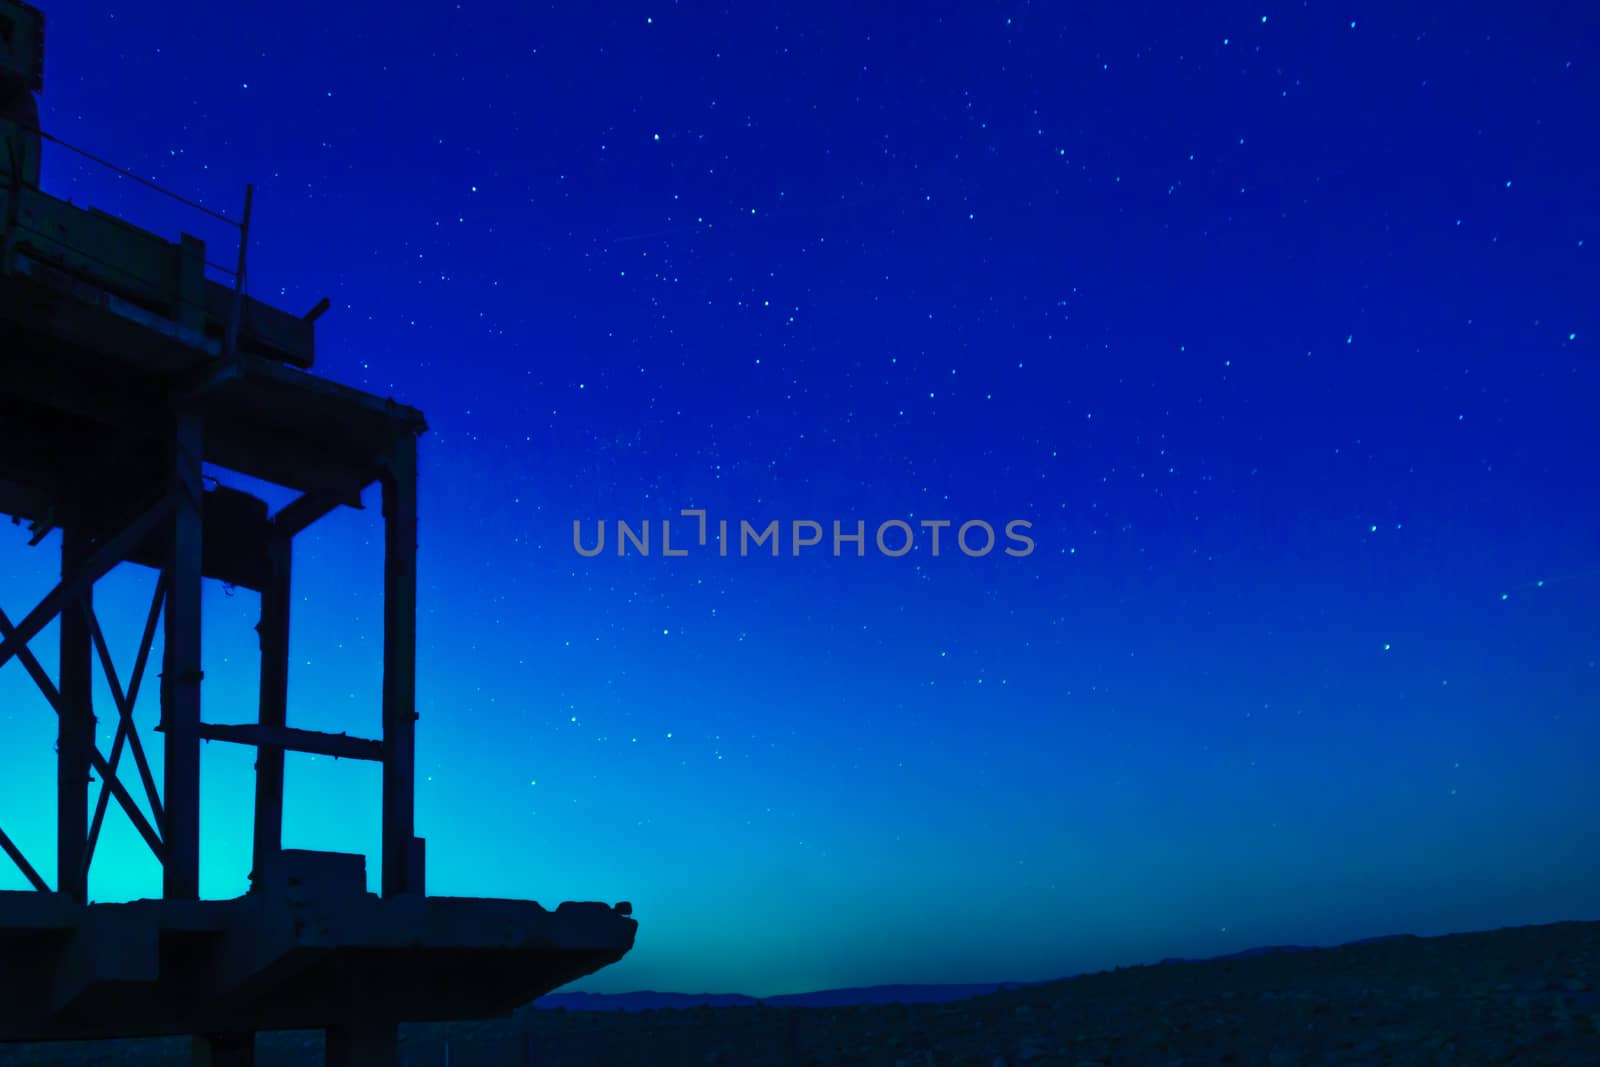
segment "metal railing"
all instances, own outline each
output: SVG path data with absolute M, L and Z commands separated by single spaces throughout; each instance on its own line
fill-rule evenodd
M 238 220 L 164 187 L 153 181 L 68 142 L 36 126 L 14 123 L 15 128 L 65 149 L 90 162 L 232 227 L 238 231 L 238 253 L 236 267 L 229 268 L 208 259 L 203 261 L 204 267 L 229 276 L 232 280 L 231 304 L 224 328 L 222 354 L 225 359 L 236 353 L 238 329 L 246 283 L 247 255 L 253 204 L 253 183 L 245 186 L 242 218 Z M 3 238 L 0 248 L 0 264 L 9 270 L 18 234 L 29 234 L 66 249 L 112 274 L 121 274 L 128 280 L 149 285 L 161 284 L 165 280 L 142 277 L 124 265 L 108 262 L 91 251 L 24 224 L 20 218 L 20 192 L 24 186 L 19 148 L 14 142 L 8 141 L 7 169 L 0 177 L 0 186 L 15 190 L 8 199 Z M 180 293 L 175 293 L 172 298 L 177 306 L 197 307 Z M 208 309 L 203 302 L 197 309 L 203 312 Z

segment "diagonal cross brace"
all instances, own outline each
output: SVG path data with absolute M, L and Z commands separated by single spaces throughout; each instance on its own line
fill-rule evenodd
M 150 507 L 121 531 L 92 552 L 74 574 L 65 578 L 19 623 L 0 639 L 0 668 L 12 658 L 24 656 L 29 642 L 50 623 L 66 604 L 75 599 L 126 558 L 129 554 L 171 511 L 174 503 L 169 493 Z
M 146 791 L 153 817 L 159 826 L 163 818 L 161 802 L 132 718 L 165 596 L 166 575 L 163 571 L 158 578 L 127 691 L 122 691 L 101 630 L 92 610 L 88 612 L 92 636 L 101 657 L 102 667 L 119 710 L 119 722 L 108 763 L 112 773 L 116 774 L 125 741 L 132 743 L 134 754 Z M 86 872 L 90 867 L 110 795 L 108 785 L 102 781 L 86 842 L 82 864 Z
M 61 695 L 28 647 L 28 642 L 40 632 L 70 603 L 80 597 L 102 577 L 125 559 L 131 550 L 171 514 L 175 501 L 168 493 L 148 508 L 118 533 L 91 552 L 76 571 L 63 580 L 15 627 L 0 610 L 0 667 L 13 658 L 19 659 L 57 715 L 62 715 Z M 165 849 L 161 839 L 117 776 L 115 769 L 101 754 L 97 747 L 91 746 L 89 752 L 91 766 L 101 776 L 103 787 L 115 797 L 158 860 L 165 862 Z
M 359 490 L 340 492 L 328 490 L 313 490 L 302 495 L 280 509 L 272 519 L 273 525 L 286 536 L 293 537 L 340 506 L 361 508 L 361 494 Z
M 50 892 L 49 886 L 27 860 L 20 850 L 4 832 L 0 829 L 0 851 L 5 852 L 37 891 L 46 893 Z
M 110 789 L 158 860 L 164 860 L 165 850 L 158 835 L 96 747 L 90 747 L 91 765 L 100 775 L 105 787 Z M 20 643 L 16 655 L 47 701 L 58 716 L 62 713 L 60 692 L 26 645 Z M 8 645 L 15 639 L 21 628 L 13 627 L 4 612 L 0 609 L 0 637 Z
M 142 671 L 154 634 L 155 623 L 158 618 L 164 591 L 164 582 L 159 582 L 147 620 L 147 626 L 142 638 L 135 675 L 130 676 L 130 689 L 124 693 L 96 614 L 86 601 L 80 601 L 103 672 L 119 714 L 119 733 L 125 734 L 150 802 L 151 811 L 157 821 L 161 821 L 161 803 L 154 779 L 132 718 L 134 704 L 142 678 Z M 117 759 L 114 754 L 110 763 L 115 768 Z

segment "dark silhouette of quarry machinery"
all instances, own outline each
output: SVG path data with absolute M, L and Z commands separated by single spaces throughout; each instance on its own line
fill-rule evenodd
M 258 1030 L 325 1028 L 329 1064 L 396 1064 L 398 1023 L 498 1016 L 618 960 L 632 947 L 637 927 L 626 904 L 563 903 L 553 912 L 527 901 L 427 897 L 422 840 L 413 834 L 417 438 L 426 428 L 420 411 L 312 376 L 314 323 L 328 301 L 299 317 L 244 295 L 251 190 L 247 188 L 232 286 L 209 280 L 204 243 L 186 234 L 175 244 L 103 212 L 75 207 L 39 189 L 41 132 L 34 95 L 43 89 L 43 13 L 19 0 L 0 1 L 0 498 L 0 512 L 31 524 L 35 546 L 60 531 L 61 582 L 20 619 L 0 612 L 0 666 L 17 661 L 58 716 L 55 888 L 0 829 L 0 846 L 36 890 L 0 892 L 0 1042 L 194 1034 L 197 1063 L 251 1064 Z M 287 722 L 291 547 L 296 534 L 340 506 L 359 507 L 362 490 L 381 483 L 384 531 L 382 738 L 297 730 Z M 381 896 L 367 893 L 364 856 L 287 850 L 281 847 L 285 751 L 378 762 L 382 769 Z M 201 743 L 247 744 L 256 748 L 252 888 L 236 900 L 199 900 Z M 208 578 L 260 593 L 260 713 L 255 723 L 217 724 L 202 719 L 201 588 Z M 160 900 L 89 904 L 86 877 L 108 804 L 114 801 L 156 856 L 164 873 Z M 123 562 L 160 571 L 133 671 L 119 678 L 94 609 L 95 582 Z M 159 790 L 132 717 L 158 625 L 165 627 L 159 691 L 163 781 Z M 273 515 L 257 496 L 202 481 L 203 462 L 290 488 L 300 495 Z M 117 731 L 108 756 L 96 745 L 92 666 L 97 660 L 116 707 Z M 59 618 L 58 676 L 44 671 L 28 643 Z

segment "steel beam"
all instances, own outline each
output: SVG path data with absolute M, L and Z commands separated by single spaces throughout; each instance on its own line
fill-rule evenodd
M 89 825 L 88 798 L 91 758 L 94 741 L 94 718 L 92 702 L 92 640 L 86 612 L 92 609 L 92 584 L 79 593 L 75 603 L 62 610 L 59 624 L 57 774 L 57 891 L 78 903 L 87 903 L 87 872 L 84 862 Z M 69 581 L 87 558 L 92 546 L 80 528 L 72 527 L 62 529 L 61 581 Z
M 136 803 L 118 779 L 114 771 L 95 747 L 90 748 L 91 766 L 116 798 L 135 827 L 147 843 L 156 857 L 161 860 L 165 853 L 161 840 L 139 810 Z M 25 643 L 19 641 L 16 656 L 22 664 L 56 714 L 61 715 L 61 698 L 54 684 Z M 0 638 L 11 641 L 19 631 L 11 625 L 4 612 L 0 609 Z
M 132 717 L 144 675 L 163 601 L 165 584 L 164 576 L 157 581 L 127 690 L 123 691 L 102 632 L 92 610 L 86 612 L 94 642 L 101 658 L 103 672 L 118 708 L 119 722 L 107 764 L 112 777 L 117 774 L 124 745 L 130 742 L 153 818 L 158 825 L 163 821 L 163 807 Z M 109 783 L 102 783 L 91 820 L 82 863 L 86 874 L 90 869 L 110 794 Z
M 162 808 L 158 791 L 132 716 L 137 692 L 160 604 L 161 584 L 158 580 L 157 599 L 153 603 L 150 617 L 141 644 L 130 691 L 124 692 L 107 643 L 91 605 L 85 604 L 83 610 L 104 677 L 118 711 L 119 720 L 118 733 L 125 738 L 134 758 L 153 816 L 160 821 Z M 115 751 L 110 761 L 115 770 L 116 758 Z
M 382 702 L 383 737 L 381 881 L 384 898 L 411 890 L 411 860 L 414 838 L 416 593 L 417 519 L 417 444 L 414 437 L 406 437 L 393 448 L 381 479 L 385 530 L 384 623 Z
M 261 616 L 257 627 L 261 656 L 258 721 L 262 730 L 286 730 L 288 685 L 292 555 L 292 534 L 281 533 L 270 536 L 268 554 L 271 572 L 261 595 Z M 253 878 L 270 869 L 281 849 L 284 794 L 284 749 L 276 746 L 260 746 L 257 750 L 252 874 Z
M 203 740 L 253 745 L 263 750 L 289 751 L 347 759 L 381 761 L 383 757 L 383 746 L 379 741 L 339 734 L 319 732 L 259 724 L 224 724 L 202 723 L 197 730 Z
M 164 733 L 164 843 L 167 849 L 163 871 L 163 898 L 198 900 L 200 858 L 199 847 L 201 680 L 201 622 L 203 498 L 202 470 L 204 431 L 199 413 L 180 409 L 175 415 L 171 438 L 170 463 L 172 512 L 170 527 L 161 722 Z
M 84 561 L 71 577 L 64 579 L 20 622 L 0 640 L 0 667 L 22 653 L 29 641 L 47 626 L 69 601 L 87 589 L 127 557 L 130 551 L 165 518 L 173 506 L 173 498 L 168 494 L 151 506 L 114 536 L 101 543 Z
M 294 536 L 340 506 L 360 507 L 360 491 L 342 493 L 329 490 L 317 490 L 302 495 L 285 506 L 274 515 L 272 522 L 275 527 L 289 537 Z
M 49 893 L 50 889 L 48 885 L 28 861 L 25 856 L 4 831 L 0 828 L 0 848 L 13 862 L 34 888 L 40 892 Z
M 326 490 L 344 496 L 372 483 L 374 472 L 364 456 L 354 456 L 333 449 L 302 445 L 292 438 L 282 437 L 267 448 L 230 437 L 211 441 L 208 460 L 228 469 L 303 492 Z M 251 428 L 245 436 L 253 439 L 267 436 L 272 430 Z

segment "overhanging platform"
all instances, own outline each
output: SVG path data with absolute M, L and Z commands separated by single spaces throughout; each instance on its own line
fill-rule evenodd
M 637 925 L 625 906 L 566 902 L 552 911 L 527 901 L 439 897 L 324 894 L 290 891 L 215 901 L 152 900 L 82 906 L 55 894 L 0 892 L 0 1043 L 336 1028 L 355 1018 L 383 1023 L 462 1020 L 505 1015 L 554 989 L 620 960 L 633 946 Z
M 624 957 L 638 929 L 627 905 L 427 897 L 424 839 L 415 834 L 418 440 L 427 428 L 420 410 L 313 375 L 316 324 L 329 298 L 298 315 L 249 296 L 246 284 L 253 186 L 246 186 L 240 221 L 178 196 L 177 200 L 239 230 L 237 267 L 219 268 L 192 234 L 173 242 L 106 213 L 76 206 L 39 188 L 39 156 L 45 139 L 137 182 L 150 183 L 40 130 L 34 94 L 42 90 L 44 14 L 23 0 L 0 0 L 0 426 L 0 515 L 29 523 L 28 547 L 59 554 L 59 582 L 15 619 L 0 609 L 0 669 L 15 661 L 56 721 L 53 864 L 35 864 L 0 827 L 0 860 L 14 864 L 35 892 L 0 892 L 0 1043 L 194 1035 L 195 1065 L 249 1067 L 260 1030 L 325 1029 L 328 1067 L 399 1067 L 398 1024 L 493 1018 Z M 377 486 L 382 538 L 370 551 L 382 568 L 380 732 L 371 738 L 299 728 L 301 693 L 290 709 L 290 607 L 307 599 L 292 578 L 295 538 L 336 509 L 358 509 Z M 376 856 L 381 895 L 368 894 L 365 857 L 283 849 L 285 755 L 293 751 L 377 763 L 381 774 L 381 838 Z M 255 748 L 251 891 L 233 900 L 201 900 L 201 753 L 209 741 Z M 258 593 L 260 668 L 254 722 L 210 722 L 201 592 L 208 578 Z M 113 802 L 161 865 L 161 899 L 90 904 L 90 867 Z M 130 670 L 118 668 L 94 593 L 99 582 L 124 563 L 158 571 Z M 140 732 L 141 694 L 157 690 L 160 784 Z M 295 491 L 276 511 L 244 484 L 249 478 Z M 54 637 L 53 671 L 37 648 Z M 116 729 L 104 754 L 97 722 Z M 225 286 L 207 275 L 221 268 L 233 281 Z
M 0 414 L 7 427 L 6 465 L 14 482 L 54 474 L 54 483 L 29 487 L 44 492 L 79 483 L 87 470 L 112 485 L 110 466 L 144 490 L 153 472 L 162 472 L 172 406 L 187 395 L 206 412 L 205 459 L 232 470 L 302 491 L 331 491 L 347 499 L 373 480 L 380 464 L 396 443 L 426 431 L 425 419 L 417 409 L 316 376 L 282 362 L 241 351 L 226 360 L 184 336 L 164 332 L 104 291 L 38 264 L 0 280 L 0 327 L 6 332 Z M 4 509 L 26 515 L 23 506 Z

